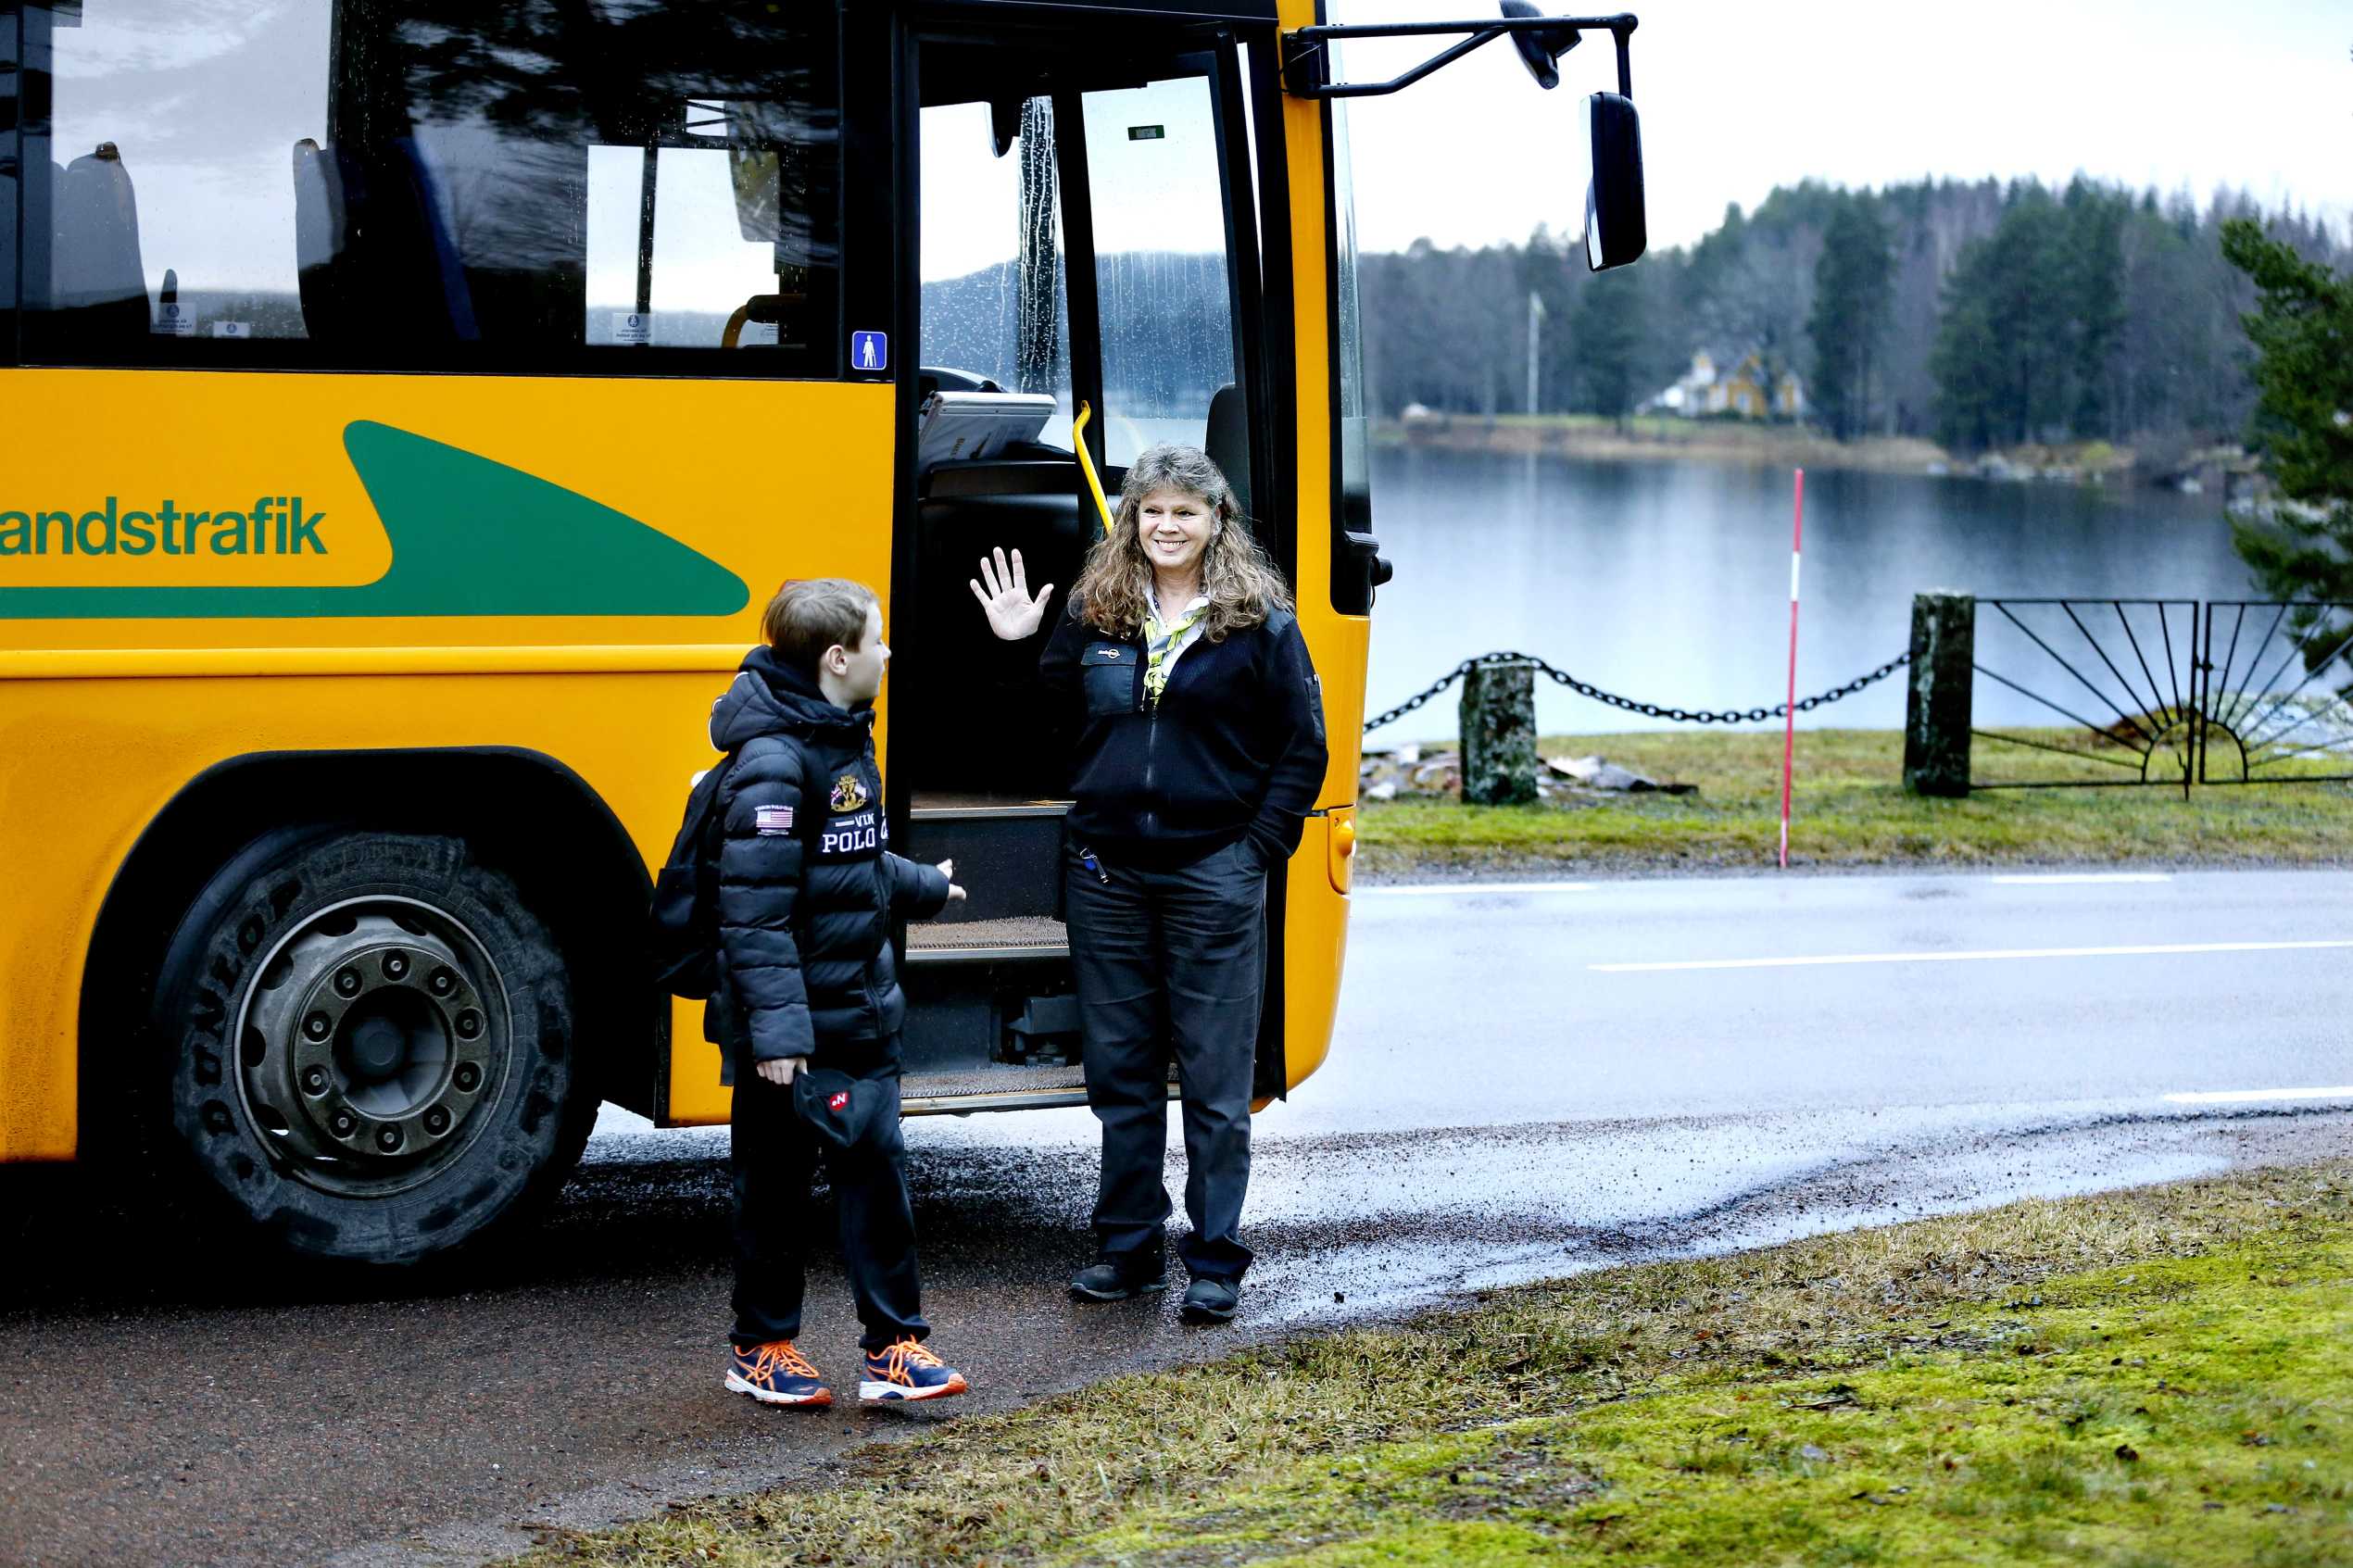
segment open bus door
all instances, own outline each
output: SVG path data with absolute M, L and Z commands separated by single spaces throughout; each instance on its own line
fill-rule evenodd
M 997 645 L 965 588 L 983 552 L 1020 549 L 1031 583 L 1056 584 L 1052 616 L 1103 524 L 1079 462 L 1080 444 L 1110 493 L 1139 452 L 1164 441 L 1203 446 L 1231 478 L 1262 542 L 1290 569 L 1294 526 L 1272 420 L 1280 337 L 1265 310 L 1242 45 L 1232 29 L 1194 19 L 1072 13 L 1007 25 L 1011 6 L 917 13 L 903 56 L 912 117 L 901 205 L 913 215 L 900 307 L 915 354 L 900 374 L 900 546 L 896 559 L 890 803 L 911 856 L 955 859 L 972 897 L 952 919 L 906 932 L 908 1105 L 917 1110 L 1083 1101 L 1077 1024 L 1058 903 L 1064 778 L 1038 705 L 1022 696 L 1036 671 L 1038 644 Z M 1275 1092 L 1284 1086 L 1280 1027 L 1268 1034 L 1266 1070 Z

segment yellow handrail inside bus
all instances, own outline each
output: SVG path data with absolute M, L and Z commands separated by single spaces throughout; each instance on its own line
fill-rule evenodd
M 1091 410 L 1088 403 L 1082 400 L 1078 403 L 1073 433 L 1077 458 L 1101 519 L 1104 536 L 1108 537 L 1113 532 L 1113 515 L 1083 435 L 1091 417 Z

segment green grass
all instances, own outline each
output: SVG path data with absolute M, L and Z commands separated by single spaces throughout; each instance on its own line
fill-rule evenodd
M 706 1503 L 601 1536 L 551 1536 L 534 1563 L 2065 1563 L 2122 1568 L 2353 1562 L 2353 1165 L 2342 1162 L 1925 1221 L 1704 1261 L 1639 1266 L 1481 1298 L 1474 1309 L 1245 1352 L 1202 1366 L 1136 1377 L 851 1454 L 838 1484 Z
M 1792 864 L 1821 867 L 2154 862 L 2175 864 L 2314 864 L 2353 859 L 2353 786 L 2325 783 L 2194 787 L 2186 800 L 2178 786 L 1981 790 L 1961 800 L 1919 798 L 1903 792 L 1901 732 L 1808 731 L 1798 735 L 1792 834 Z M 1782 737 L 1769 733 L 1677 732 L 1546 739 L 1543 756 L 1599 754 L 1661 781 L 1698 784 L 1696 796 L 1639 795 L 1511 808 L 1467 807 L 1452 800 L 1406 798 L 1362 807 L 1360 872 L 1374 878 L 1428 872 L 1545 869 L 1575 873 L 1768 867 L 1777 855 Z M 2120 777 L 2111 766 L 1979 739 L 1974 771 L 1979 778 Z M 2024 736 L 2064 744 L 2063 732 L 2024 731 Z

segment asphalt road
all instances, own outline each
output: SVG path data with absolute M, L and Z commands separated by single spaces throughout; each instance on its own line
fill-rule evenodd
M 1362 892 L 1333 1061 L 1260 1123 L 1249 1235 L 1262 1254 L 1237 1326 L 1183 1330 L 1166 1300 L 1078 1310 L 1060 1286 L 1085 1256 L 1093 1125 L 1083 1110 L 910 1123 L 934 1341 L 975 1379 L 975 1397 L 929 1411 L 811 1414 L 761 1411 L 718 1387 L 726 1288 L 724 1133 L 652 1131 L 612 1112 L 551 1221 L 494 1262 L 402 1287 L 332 1291 L 207 1254 L 102 1205 L 69 1173 L 1 1172 L 0 1562 L 466 1562 L 528 1546 L 534 1524 L 587 1524 L 658 1511 L 665 1501 L 822 1472 L 848 1448 L 1135 1367 L 1212 1355 L 1250 1337 L 1409 1309 L 1471 1288 L 2042 1194 L 2072 1193 L 2353 1148 L 2353 874 L 2191 872 L 2147 881 L 1901 876 L 1631 882 Z M 856 1330 L 837 1273 L 818 1271 L 805 1346 L 837 1378 L 850 1368 Z

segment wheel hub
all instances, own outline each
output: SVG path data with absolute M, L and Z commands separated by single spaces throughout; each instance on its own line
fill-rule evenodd
M 329 1190 L 378 1192 L 421 1179 L 456 1156 L 496 1093 L 506 1064 L 507 1033 L 503 985 L 485 952 L 460 923 L 440 911 L 399 898 L 340 905 L 304 921 L 269 957 L 245 1003 L 240 1026 L 242 1081 L 249 1109 L 302 1178 Z

